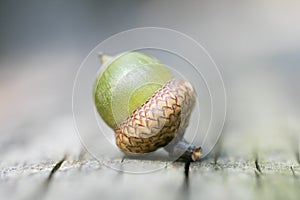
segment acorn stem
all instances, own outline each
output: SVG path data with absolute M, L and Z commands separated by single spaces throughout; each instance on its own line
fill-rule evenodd
M 196 146 L 189 143 L 184 139 L 183 139 L 170 144 L 170 146 L 165 147 L 165 149 L 169 154 L 171 157 L 175 156 L 179 156 L 178 154 L 182 154 L 179 158 L 180 159 L 185 161 L 192 162 L 197 160 L 201 157 L 202 153 L 201 155 L 202 148 L 200 147 L 196 147 Z M 184 152 L 182 155 L 183 149 L 184 151 Z
M 108 55 L 101 52 L 98 53 L 100 60 L 101 64 L 103 64 L 112 58 L 112 57 Z

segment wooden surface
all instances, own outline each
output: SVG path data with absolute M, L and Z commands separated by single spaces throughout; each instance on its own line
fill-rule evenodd
M 129 199 L 295 199 L 300 198 L 299 136 L 296 122 L 293 131 L 282 123 L 276 123 L 285 121 L 280 117 L 265 126 L 271 129 L 254 125 L 255 119 L 242 128 L 243 122 L 249 120 L 246 115 L 242 117 L 232 112 L 232 108 L 239 104 L 230 104 L 234 99 L 232 94 L 235 90 L 229 90 L 229 112 L 222 138 L 216 147 L 214 152 L 204 159 L 191 164 L 188 179 L 185 175 L 184 170 L 185 164 L 180 162 L 165 162 L 162 157 L 152 160 L 132 159 L 119 157 L 104 161 L 95 159 L 85 151 L 74 128 L 71 106 L 71 93 L 74 79 L 77 68 L 69 68 L 64 66 L 74 66 L 73 62 L 62 62 L 58 65 L 46 68 L 35 67 L 39 61 L 34 61 L 21 59 L 10 65 L 17 66 L 24 65 L 24 71 L 16 68 L 1 71 L 1 111 L 0 120 L 1 124 L 0 147 L 0 199 Z M 125 169 L 162 168 L 154 172 L 136 174 L 113 170 L 114 166 Z M 44 57 L 42 63 L 51 63 L 52 58 Z M 18 100 L 22 97 L 22 103 Z
M 184 174 L 184 163 L 177 162 L 173 163 L 158 161 L 133 160 L 129 159 L 121 160 L 113 160 L 112 162 L 118 163 L 122 162 L 124 166 L 129 165 L 152 165 L 165 164 L 164 168 L 155 172 L 139 174 L 131 174 L 115 171 L 102 164 L 98 161 L 85 156 L 75 159 L 71 159 L 67 156 L 64 160 L 51 160 L 32 163 L 17 163 L 5 166 L 2 161 L 0 174 L 1 176 L 0 188 L 1 199 L 206 199 L 297 199 L 300 194 L 300 170 L 299 165 L 294 159 L 293 155 L 285 154 L 268 159 L 255 161 L 251 158 L 247 159 L 222 155 L 191 164 L 188 179 Z

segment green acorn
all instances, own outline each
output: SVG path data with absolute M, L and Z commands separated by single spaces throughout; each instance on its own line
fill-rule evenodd
M 96 79 L 94 87 L 94 99 L 96 108 L 101 118 L 115 131 L 116 142 L 117 146 L 124 152 L 128 154 L 137 154 L 153 152 L 161 147 L 165 147 L 169 154 L 175 156 L 179 149 L 184 148 L 188 150 L 180 157 L 195 160 L 201 156 L 200 152 L 201 148 L 197 148 L 187 143 L 183 138 L 195 101 L 195 95 L 193 87 L 189 82 L 181 80 L 174 80 L 172 74 L 169 69 L 158 60 L 148 55 L 138 52 L 128 52 L 114 57 L 109 57 L 105 55 L 101 55 L 101 60 L 103 65 Z

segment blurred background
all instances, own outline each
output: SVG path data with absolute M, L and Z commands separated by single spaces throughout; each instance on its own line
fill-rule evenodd
M 299 149 L 300 117 L 300 1 L 294 0 L 278 1 L 274 0 L 224 1 L 184 1 L 164 0 L 127 1 L 65 0 L 40 1 L 34 0 L 21 1 L 11 0 L 0 0 L 0 7 L 0 159 L 0 163 L 33 162 L 50 159 L 60 159 L 63 153 L 80 151 L 81 146 L 75 131 L 72 116 L 71 98 L 74 79 L 81 62 L 90 51 L 100 42 L 113 34 L 136 27 L 155 26 L 175 29 L 192 37 L 204 46 L 215 60 L 223 76 L 227 94 L 227 116 L 223 134 L 223 145 L 229 152 L 246 154 L 255 151 L 275 151 Z

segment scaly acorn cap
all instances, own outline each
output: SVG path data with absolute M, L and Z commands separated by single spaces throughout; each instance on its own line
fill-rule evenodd
M 117 146 L 124 152 L 133 154 L 146 153 L 152 152 L 161 147 L 163 147 L 170 143 L 176 136 L 178 140 L 182 140 L 185 130 L 188 125 L 191 112 L 195 102 L 194 90 L 190 83 L 182 80 L 172 80 L 167 83 L 159 90 L 146 102 L 140 107 L 134 111 L 132 115 L 127 118 L 119 127 L 115 129 L 116 141 Z M 196 159 L 200 156 L 195 152 L 192 156 L 192 160 Z

